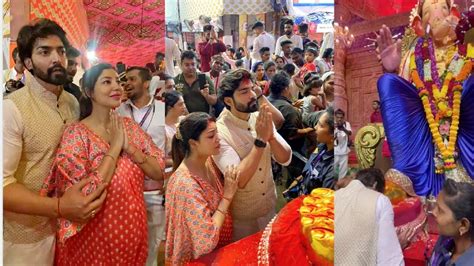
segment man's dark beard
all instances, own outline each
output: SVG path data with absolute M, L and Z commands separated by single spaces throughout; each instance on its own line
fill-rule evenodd
M 56 65 L 52 67 L 48 68 L 47 73 L 42 72 L 42 71 L 33 64 L 33 71 L 32 71 L 35 76 L 36 77 L 50 84 L 57 85 L 63 85 L 67 83 L 68 83 L 68 77 L 67 72 L 65 68 L 59 65 Z M 58 70 L 61 72 L 59 73 L 54 73 L 53 75 L 53 70 Z
M 285 35 L 290 36 L 288 35 L 292 35 L 292 31 L 291 30 L 289 31 L 285 31 Z
M 234 100 L 235 104 L 235 107 L 237 111 L 244 113 L 252 113 L 258 111 L 259 108 L 258 101 L 255 99 L 246 106 L 243 104 L 239 103 Z

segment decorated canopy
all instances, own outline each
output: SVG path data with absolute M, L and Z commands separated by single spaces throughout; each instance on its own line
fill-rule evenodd
M 199 18 L 199 16 L 204 15 L 210 17 L 216 17 L 233 14 L 238 15 L 244 14 L 249 15 L 260 14 L 273 11 L 272 2 L 271 0 L 179 0 L 179 15 L 182 21 L 185 20 L 195 20 Z M 167 0 L 166 2 L 167 6 L 174 6 L 169 10 L 167 10 L 167 21 L 178 21 L 178 0 Z
M 89 37 L 89 28 L 86 14 L 81 2 L 76 0 L 30 0 L 30 21 L 39 18 L 48 18 L 57 22 L 66 32 L 68 38 L 72 45 L 79 49 L 83 50 L 85 48 L 85 44 Z
M 72 44 L 84 52 L 88 42 L 97 42 L 97 56 L 100 60 L 114 64 L 119 61 L 129 65 L 144 65 L 149 62 L 153 62 L 156 52 L 164 50 L 164 35 L 165 31 L 164 14 L 164 0 L 43 0 L 30 0 L 30 19 L 45 17 L 57 21 L 65 30 Z
M 83 0 L 84 7 L 87 13 L 87 18 L 90 29 L 90 39 L 98 41 L 97 54 L 99 59 L 113 63 L 120 61 L 128 65 L 144 65 L 149 62 L 154 62 L 155 53 L 159 51 L 164 51 L 164 35 L 165 31 L 164 14 L 164 0 Z

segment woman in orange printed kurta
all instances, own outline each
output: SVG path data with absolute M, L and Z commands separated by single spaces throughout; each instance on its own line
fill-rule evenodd
M 215 123 L 208 114 L 196 112 L 189 115 L 181 122 L 177 129 L 177 133 L 173 140 L 173 160 L 176 170 L 170 178 L 166 196 L 167 236 L 166 247 L 166 265 L 181 265 L 210 252 L 219 247 L 229 243 L 232 235 L 232 227 L 231 218 L 227 211 L 237 188 L 239 174 L 234 166 L 225 172 L 225 183 L 223 188 L 213 165 L 210 156 L 219 152 L 219 140 L 217 136 L 217 129 Z
M 107 197 L 101 210 L 96 213 L 92 211 L 90 220 L 85 224 L 68 221 L 62 218 L 58 219 L 57 247 L 56 252 L 56 265 L 143 265 L 147 257 L 147 224 L 143 193 L 144 174 L 156 179 L 162 179 L 161 169 L 164 167 L 163 154 L 154 144 L 151 138 L 132 120 L 119 118 L 116 113 L 110 113 L 110 108 L 120 105 L 121 89 L 116 80 L 118 75 L 109 65 L 101 64 L 94 67 L 86 73 L 84 80 L 86 91 L 92 99 L 92 114 L 80 122 L 73 124 L 66 128 L 50 175 L 46 180 L 41 194 L 59 197 L 74 184 L 84 179 L 91 180 L 83 189 L 83 194 L 89 194 L 96 189 L 98 184 L 107 183 Z M 104 126 L 104 132 L 98 128 L 102 125 L 96 121 L 111 121 Z

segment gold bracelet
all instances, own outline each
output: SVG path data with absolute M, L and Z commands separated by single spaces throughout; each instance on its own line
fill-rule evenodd
M 141 162 L 138 161 L 133 158 L 133 156 L 136 152 L 138 149 L 137 147 L 134 153 L 133 151 L 132 155 L 131 153 L 132 161 L 135 163 L 140 165 L 144 164 L 147 160 L 148 159 L 148 155 L 147 155 L 141 151 L 144 155 L 144 157 Z
M 228 198 L 224 197 L 223 198 L 223 199 L 228 201 L 230 204 L 232 200 Z
M 116 164 L 117 160 L 115 158 L 114 156 L 113 158 L 113 156 L 109 154 L 105 154 L 104 157 L 105 158 L 106 157 L 110 157 Z

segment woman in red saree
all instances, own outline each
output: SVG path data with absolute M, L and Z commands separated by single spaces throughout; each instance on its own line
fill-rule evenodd
M 84 85 L 87 99 L 81 103 L 81 121 L 70 125 L 64 132 L 50 175 L 45 181 L 41 193 L 45 195 L 59 197 L 74 184 L 86 178 L 90 181 L 82 190 L 84 194 L 89 194 L 96 189 L 98 184 L 105 183 L 107 196 L 102 208 L 96 212 L 91 210 L 90 219 L 87 223 L 80 223 L 58 218 L 56 265 L 144 265 L 147 257 L 147 222 L 143 194 L 144 175 L 157 180 L 163 179 L 162 169 L 164 168 L 163 154 L 154 144 L 151 138 L 132 120 L 119 117 L 112 109 L 120 106 L 122 90 L 117 81 L 118 75 L 110 64 L 98 64 L 84 74 Z M 60 215 L 61 209 L 59 201 L 58 206 Z
M 167 228 L 166 255 L 166 265 L 182 265 L 229 243 L 232 235 L 232 224 L 228 209 L 237 188 L 239 174 L 234 166 L 228 169 L 225 174 L 225 181 L 223 186 L 217 175 L 210 156 L 218 153 L 220 148 L 215 121 L 207 113 L 195 112 L 185 117 L 178 126 L 176 135 L 173 139 L 173 163 L 176 170 L 170 178 L 167 190 L 166 205 Z

